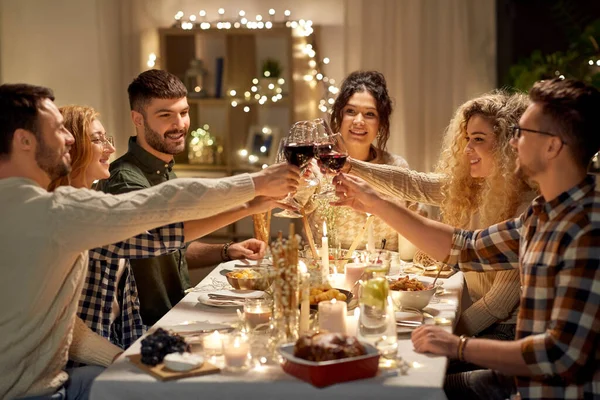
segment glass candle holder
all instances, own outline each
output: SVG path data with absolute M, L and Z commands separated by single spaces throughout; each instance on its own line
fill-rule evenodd
M 223 336 L 218 331 L 214 331 L 213 333 L 204 337 L 202 343 L 204 352 L 206 356 L 217 356 L 221 354 L 223 345 Z
M 248 364 L 250 351 L 250 344 L 247 336 L 239 334 L 232 334 L 224 337 L 222 343 L 222 350 L 224 358 L 225 367 L 227 370 L 235 372 L 244 370 L 248 368 Z
M 266 299 L 263 298 L 259 299 L 246 299 L 244 303 L 244 318 L 248 331 L 252 332 L 255 329 L 267 326 L 270 324 L 272 316 L 272 311 L 273 303 L 271 299 Z

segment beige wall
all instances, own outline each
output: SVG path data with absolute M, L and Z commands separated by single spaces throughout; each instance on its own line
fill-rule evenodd
M 102 113 L 101 119 L 107 130 L 117 138 L 117 157 L 126 150 L 127 137 L 132 133 L 126 93 L 126 86 L 137 74 L 146 69 L 146 61 L 150 52 L 158 53 L 158 39 L 155 28 L 171 26 L 176 11 L 181 10 L 187 14 L 199 12 L 198 1 L 172 0 L 0 0 L 0 78 L 2 83 L 26 82 L 51 87 L 55 92 L 57 104 L 62 105 L 77 103 L 92 106 Z M 216 17 L 218 7 L 224 7 L 229 16 L 243 9 L 252 17 L 259 13 L 266 17 L 270 8 L 275 8 L 280 18 L 286 8 L 297 18 L 311 19 L 316 24 L 323 26 L 323 34 L 319 43 L 322 54 L 332 60 L 325 73 L 338 80 L 344 77 L 343 30 L 345 0 L 305 0 L 301 2 L 292 0 L 209 0 L 200 2 L 210 16 Z

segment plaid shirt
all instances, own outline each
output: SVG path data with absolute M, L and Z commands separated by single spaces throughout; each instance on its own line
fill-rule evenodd
M 517 386 L 523 399 L 598 399 L 600 395 L 600 195 L 593 177 L 588 176 L 581 183 L 549 202 L 538 196 L 522 217 L 473 232 L 456 230 L 453 239 L 453 246 L 446 264 L 465 270 L 477 270 L 520 268 L 521 273 L 522 293 L 517 324 L 516 339 L 524 339 L 521 348 L 523 357 L 531 372 L 531 377 L 516 377 Z
M 124 241 L 100 248 L 96 248 L 89 251 L 89 266 L 78 309 L 78 315 L 93 331 L 106 338 L 116 345 L 126 349 L 147 330 L 143 323 L 140 313 L 140 305 L 137 293 L 137 288 L 130 266 L 129 259 L 138 259 L 158 256 L 176 251 L 184 246 L 183 223 L 176 223 L 149 231 Z M 115 294 L 120 306 L 120 314 L 111 325 L 110 319 Z M 124 262 L 125 267 L 119 283 L 116 278 L 120 262 Z

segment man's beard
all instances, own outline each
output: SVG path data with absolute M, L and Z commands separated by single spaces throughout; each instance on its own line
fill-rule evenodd
M 170 130 L 162 134 L 152 129 L 147 123 L 144 118 L 144 123 L 145 139 L 148 145 L 157 151 L 165 154 L 174 155 L 181 153 L 185 148 L 185 139 L 182 145 L 176 144 L 172 144 L 170 145 L 165 142 L 167 134 L 184 134 L 184 139 L 187 134 L 187 130 Z
M 62 155 L 59 155 L 57 159 L 53 157 L 55 153 L 45 142 L 41 135 L 38 136 L 38 145 L 36 149 L 35 158 L 37 164 L 49 177 L 51 181 L 67 176 L 71 171 L 71 165 L 63 160 Z

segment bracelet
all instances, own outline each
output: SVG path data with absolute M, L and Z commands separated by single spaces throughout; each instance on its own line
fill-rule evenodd
M 224 243 L 221 253 L 221 258 L 223 262 L 231 261 L 233 259 L 229 256 L 228 251 L 229 247 L 235 242 L 231 241 L 225 244 Z
M 465 361 L 464 355 L 464 351 L 467 343 L 470 338 L 464 334 L 460 336 L 457 352 L 457 357 L 459 361 Z

